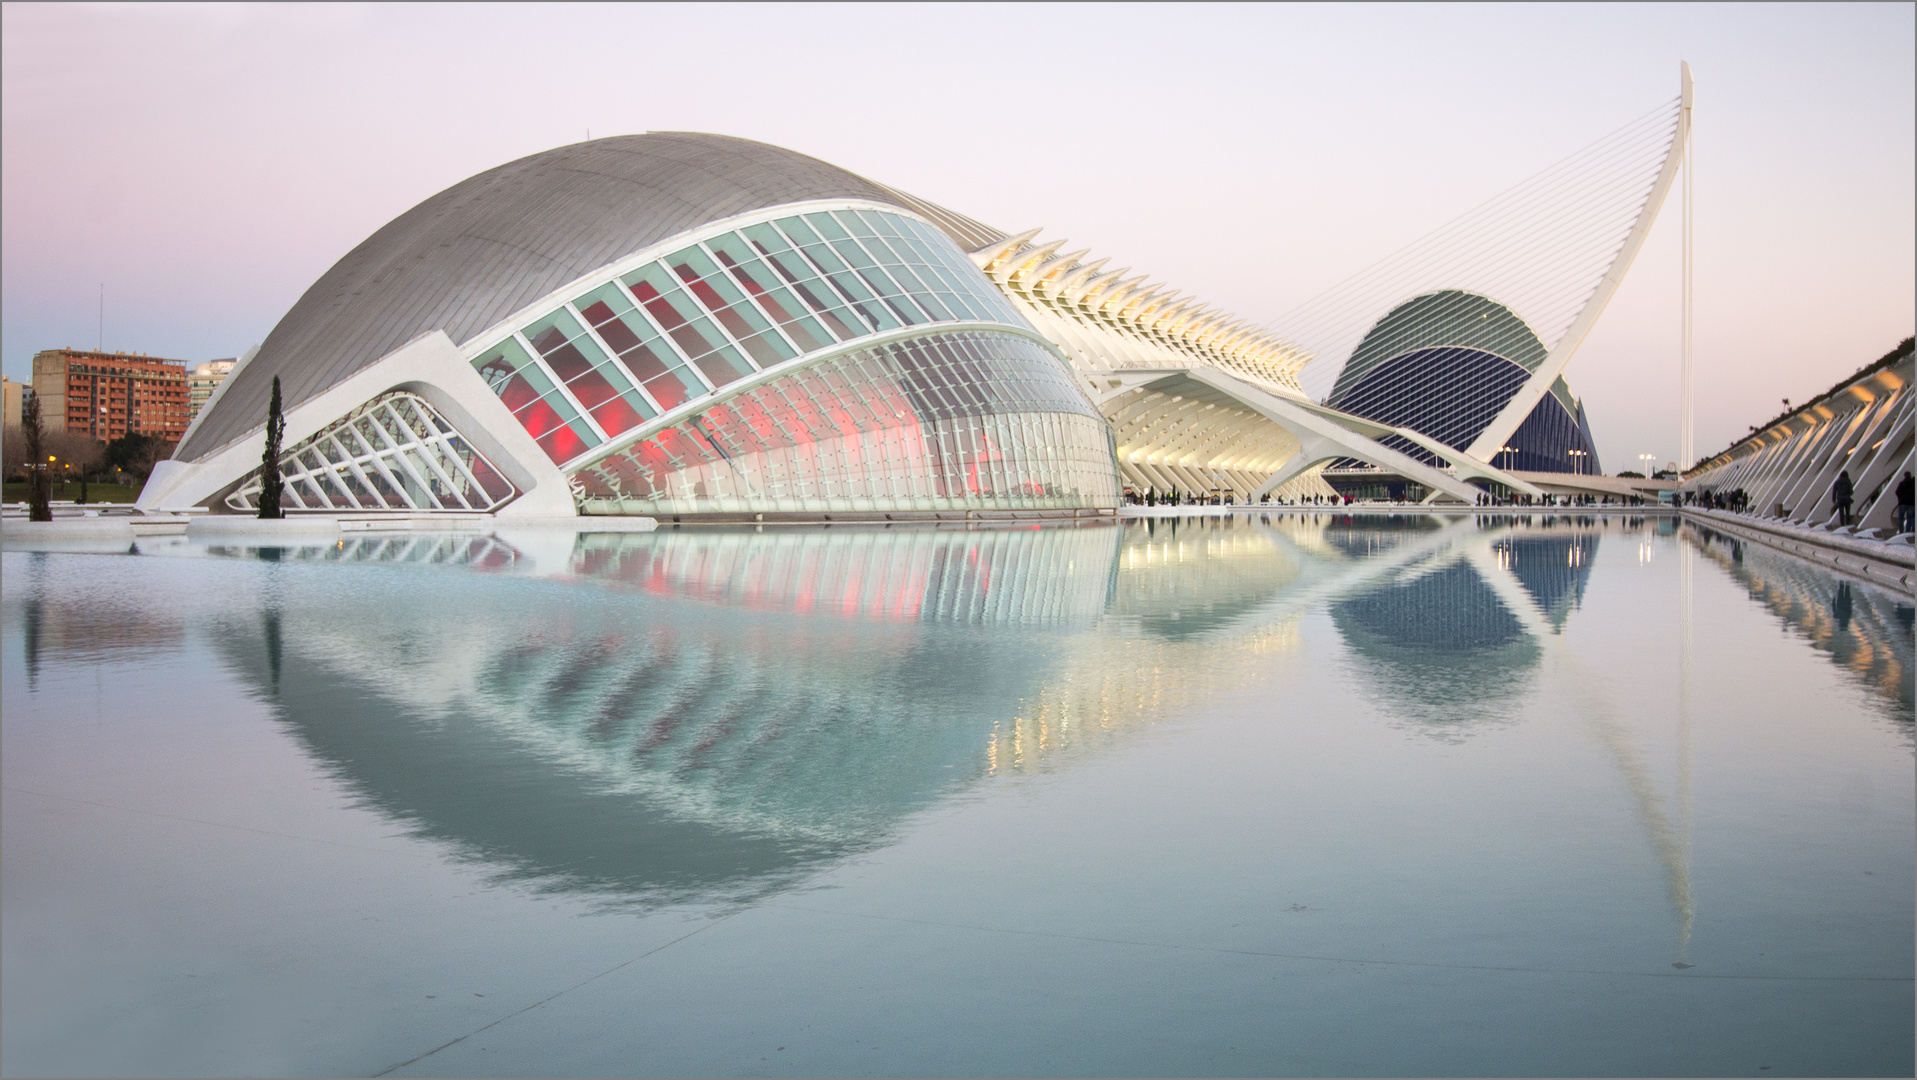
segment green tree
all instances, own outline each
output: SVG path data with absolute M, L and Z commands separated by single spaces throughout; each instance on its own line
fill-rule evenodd
M 131 432 L 107 443 L 103 451 L 103 464 L 108 468 L 130 474 L 142 483 L 150 474 L 155 463 L 170 457 L 174 445 L 158 435 L 136 432 Z
M 284 516 L 281 507 L 283 480 L 279 467 L 285 423 L 282 408 L 280 380 L 276 375 L 273 380 L 265 433 L 266 437 L 260 469 L 261 488 L 258 515 L 262 519 L 278 519 Z
M 28 469 L 29 519 L 33 521 L 51 521 L 50 496 L 50 475 L 45 454 L 44 431 L 38 394 L 29 398 L 24 411 L 23 424 L 25 431 Z

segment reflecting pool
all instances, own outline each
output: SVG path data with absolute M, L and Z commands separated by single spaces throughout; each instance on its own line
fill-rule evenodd
M 1081 1074 L 1910 1075 L 1917 901 L 1912 602 L 1766 549 L 1655 517 L 1242 514 L 1051 529 L 393 533 L 270 547 L 152 538 L 106 553 L 7 550 L 0 558 L 0 1070 L 8 1074 Z

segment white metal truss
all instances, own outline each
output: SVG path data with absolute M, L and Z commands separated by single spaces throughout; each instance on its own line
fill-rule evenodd
M 282 453 L 283 509 L 312 511 L 491 512 L 511 500 L 517 490 L 426 401 L 411 393 L 399 391 L 383 394 Z M 224 500 L 235 511 L 257 511 L 262 484 L 257 471 Z

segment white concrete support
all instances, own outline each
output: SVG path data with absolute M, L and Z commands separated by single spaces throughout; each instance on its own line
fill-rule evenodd
M 499 511 L 499 516 L 568 517 L 575 515 L 573 498 L 563 476 L 442 330 L 434 331 L 412 341 L 318 395 L 285 412 L 284 447 L 291 448 L 372 399 L 393 389 L 413 392 L 429 402 L 522 493 Z M 191 462 L 166 461 L 157 466 L 135 505 L 144 513 L 185 509 L 204 504 L 259 468 L 265 445 L 263 415 L 260 426 Z
M 1611 265 L 1577 317 L 1526 382 L 1466 449 L 1468 456 L 1480 461 L 1490 461 L 1497 448 L 1506 444 L 1563 371 L 1612 298 L 1642 246 L 1684 160 L 1684 149 L 1688 146 L 1693 88 L 1689 64 L 1683 63 L 1680 74 L 1681 107 L 1673 139 L 1664 164 L 1634 226 L 1612 260 Z
M 1215 369 L 1195 368 L 1187 376 L 1239 401 L 1288 431 L 1301 442 L 1301 452 L 1292 461 L 1310 458 L 1295 470 L 1288 461 L 1287 466 L 1253 493 L 1254 499 L 1298 475 L 1306 467 L 1340 457 L 1354 457 L 1382 467 L 1468 504 L 1474 504 L 1480 492 L 1472 486 L 1379 443 L 1322 414 L 1329 411 L 1283 398 Z
M 1913 365 L 1910 352 L 1887 358 L 1850 382 L 1702 464 L 1687 477 L 1684 486 L 1688 492 L 1726 494 L 1742 489 L 1749 502 L 1749 513 L 1826 528 L 1839 527 L 1831 495 L 1839 472 L 1848 471 L 1853 485 L 1852 518 L 1858 530 L 1889 530 L 1894 525 L 1895 487 L 1917 449 L 1917 422 L 1913 418 Z

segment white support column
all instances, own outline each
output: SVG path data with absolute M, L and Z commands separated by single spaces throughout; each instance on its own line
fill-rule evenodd
M 1694 141 L 1693 108 L 1694 91 L 1687 64 L 1684 64 L 1680 124 L 1683 142 L 1684 172 L 1684 188 L 1682 202 L 1682 312 L 1681 349 L 1682 376 L 1680 400 L 1680 442 L 1678 470 L 1680 476 L 1694 464 L 1693 279 L 1693 235 Z

